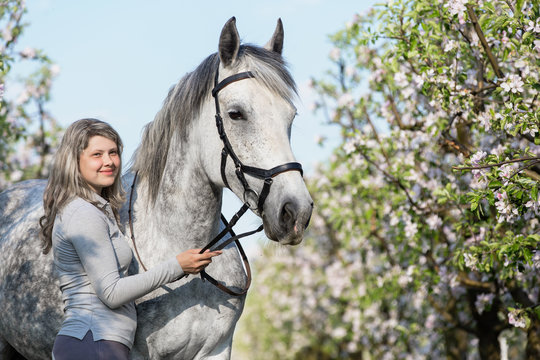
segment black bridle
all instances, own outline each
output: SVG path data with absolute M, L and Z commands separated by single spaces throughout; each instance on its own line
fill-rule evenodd
M 234 163 L 236 176 L 244 188 L 244 203 L 254 210 L 258 210 L 259 214 L 262 215 L 264 203 L 268 195 L 275 176 L 288 171 L 299 171 L 303 176 L 303 172 L 301 164 L 297 162 L 291 162 L 280 165 L 270 169 L 265 169 L 244 165 L 238 158 L 233 149 L 225 131 L 219 103 L 218 94 L 223 88 L 232 83 L 240 80 L 254 78 L 253 73 L 249 71 L 240 73 L 230 76 L 218 83 L 219 71 L 216 69 L 215 82 L 215 86 L 212 91 L 212 95 L 215 100 L 216 116 L 215 114 L 217 131 L 224 146 L 221 155 L 221 177 L 226 187 L 230 189 L 225 170 L 226 170 L 227 158 L 230 157 Z M 251 188 L 246 179 L 246 174 L 264 181 L 264 185 L 260 194 Z M 257 199 L 255 208 L 253 199 Z
M 216 113 L 215 117 L 218 134 L 224 145 L 221 154 L 221 177 L 226 187 L 231 189 L 226 176 L 226 168 L 228 156 L 233 160 L 236 175 L 244 190 L 243 200 L 244 204 L 233 216 L 229 222 L 221 214 L 221 220 L 225 224 L 225 228 L 210 241 L 205 247 L 200 250 L 201 254 L 208 250 L 220 250 L 234 241 L 236 244 L 245 266 L 247 279 L 244 289 L 239 292 L 233 291 L 222 284 L 209 275 L 203 269 L 200 273 L 202 281 L 207 280 L 221 290 L 233 296 L 238 296 L 246 294 L 251 284 L 251 271 L 247 257 L 238 239 L 254 234 L 263 230 L 263 224 L 254 230 L 237 235 L 233 232 L 233 227 L 249 208 L 257 210 L 262 217 L 264 204 L 273 183 L 273 178 L 280 174 L 290 171 L 299 171 L 303 177 L 303 172 L 301 164 L 297 162 L 289 162 L 269 169 L 265 169 L 244 165 L 237 156 L 234 151 L 225 131 L 219 103 L 218 94 L 225 87 L 234 82 L 255 77 L 253 73 L 249 71 L 236 74 L 228 77 L 219 82 L 219 63 L 216 71 L 214 85 L 212 92 L 215 102 Z M 129 221 L 132 239 L 137 257 L 144 270 L 147 270 L 140 258 L 136 247 L 131 214 L 133 190 L 137 177 L 137 173 L 132 183 L 129 207 Z M 263 187 L 259 195 L 251 186 L 246 179 L 247 175 L 263 180 Z M 215 246 L 228 232 L 231 237 Z

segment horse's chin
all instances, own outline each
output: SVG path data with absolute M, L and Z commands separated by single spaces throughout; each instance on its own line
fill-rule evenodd
M 275 241 L 283 245 L 297 245 L 301 243 L 303 239 L 304 234 L 305 226 L 298 223 L 298 220 L 294 227 L 291 231 L 281 231 L 267 222 L 263 216 L 264 229 L 266 235 L 270 240 Z

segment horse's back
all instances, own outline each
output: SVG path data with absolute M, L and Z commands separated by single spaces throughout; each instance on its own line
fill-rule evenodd
M 0 303 L 2 307 L 0 314 L 0 342 L 8 343 L 27 359 L 50 359 L 50 349 L 62 317 L 60 292 L 52 271 L 52 254 L 43 255 L 38 235 L 39 231 L 39 219 L 43 214 L 42 198 L 46 180 L 29 180 L 15 185 L 0 193 Z

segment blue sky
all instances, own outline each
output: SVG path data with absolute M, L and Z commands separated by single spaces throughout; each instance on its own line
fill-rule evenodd
M 119 132 L 125 144 L 124 161 L 128 161 L 139 142 L 143 126 L 153 119 L 170 87 L 187 72 L 191 71 L 207 56 L 216 51 L 220 32 L 225 22 L 232 16 L 236 16 L 238 29 L 243 42 L 264 45 L 272 35 L 278 18 L 283 19 L 285 34 L 284 56 L 300 89 L 299 115 L 295 121 L 292 137 L 293 150 L 309 176 L 315 163 L 327 159 L 332 148 L 340 142 L 338 128 L 323 125 L 324 119 L 309 110 L 314 98 L 306 86 L 311 77 L 319 78 L 332 66 L 328 56 L 332 47 L 327 35 L 342 29 L 355 13 L 363 11 L 374 4 L 374 0 L 303 0 L 179 1 L 166 0 L 147 1 L 129 0 L 106 1 L 32 0 L 27 2 L 28 12 L 26 19 L 30 24 L 19 43 L 20 48 L 28 46 L 43 49 L 60 67 L 60 74 L 53 84 L 52 100 L 48 108 L 54 117 L 64 126 L 82 117 L 96 117 L 108 122 Z M 323 149 L 314 142 L 317 135 L 329 137 L 328 145 Z M 258 220 L 247 220 L 252 223 Z

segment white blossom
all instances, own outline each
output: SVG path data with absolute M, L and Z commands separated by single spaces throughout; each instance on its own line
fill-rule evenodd
M 356 139 L 349 139 L 343 146 L 343 150 L 345 151 L 346 155 L 350 155 L 351 153 L 355 152 L 357 147 L 358 143 Z
M 355 106 L 354 105 L 354 100 L 353 96 L 349 93 L 345 93 L 340 96 L 337 101 L 337 106 L 340 107 L 347 107 L 347 108 Z
M 525 206 L 536 214 L 536 215 L 540 214 L 540 196 L 539 199 L 533 199 L 531 198 L 526 204 L 525 202 Z
M 534 251 L 534 255 L 532 258 L 533 263 L 533 267 L 537 270 L 540 270 L 540 250 L 536 250 Z
M 347 330 L 343 327 L 336 327 L 332 332 L 332 337 L 335 338 L 339 339 L 344 338 L 347 334 Z
M 50 73 L 52 77 L 56 77 L 60 72 L 60 66 L 56 64 L 53 64 L 50 68 Z
M 415 236 L 418 231 L 418 226 L 416 223 L 409 221 L 406 224 L 405 229 L 404 227 L 406 237 L 411 238 Z
M 475 303 L 477 310 L 481 315 L 485 309 L 487 305 L 491 305 L 494 298 L 495 298 L 495 294 L 491 293 L 487 294 L 482 294 L 478 295 L 476 300 Z
M 535 51 L 540 52 L 540 40 L 535 40 L 534 43 L 535 47 L 534 45 L 534 50 L 537 50 Z
M 398 85 L 400 87 L 404 87 L 408 85 L 408 82 L 406 74 L 403 72 L 397 72 L 394 76 L 394 80 L 397 86 Z
M 467 0 L 449 0 L 444 6 L 448 8 L 450 14 L 454 15 L 463 16 L 466 10 L 466 6 Z
M 526 31 L 531 32 L 540 33 L 540 21 L 538 20 L 537 19 L 536 23 L 531 20 L 531 22 L 530 20 L 526 29 Z
M 487 155 L 487 153 L 483 151 L 480 150 L 471 156 L 470 160 L 472 165 L 475 166 L 479 165 L 480 161 L 484 159 Z
M 426 220 L 426 224 L 427 223 L 430 229 L 435 230 L 439 228 L 442 224 L 442 221 L 440 217 L 435 214 L 431 214 Z
M 37 54 L 35 49 L 28 47 L 24 49 L 20 52 L 20 55 L 24 58 L 34 58 L 36 55 Z
M 523 87 L 524 83 L 519 75 L 512 74 L 505 76 L 503 84 L 501 82 L 501 87 L 505 92 L 510 93 L 510 92 L 514 93 L 523 92 Z
M 449 40 L 446 44 L 443 50 L 444 52 L 448 52 L 458 48 L 459 46 L 457 41 L 453 40 Z
M 474 271 L 475 270 L 477 270 L 477 266 L 478 260 L 474 255 L 469 253 L 465 253 L 464 256 L 465 266 L 470 269 Z
M 335 47 L 331 50 L 331 51 L 329 55 L 330 59 L 337 62 L 340 59 L 341 55 L 341 50 L 339 48 Z
M 483 112 L 479 114 L 478 113 L 477 119 L 479 123 L 483 126 L 486 131 L 489 131 L 491 127 L 491 122 L 490 124 L 491 118 L 490 113 L 488 112 Z

